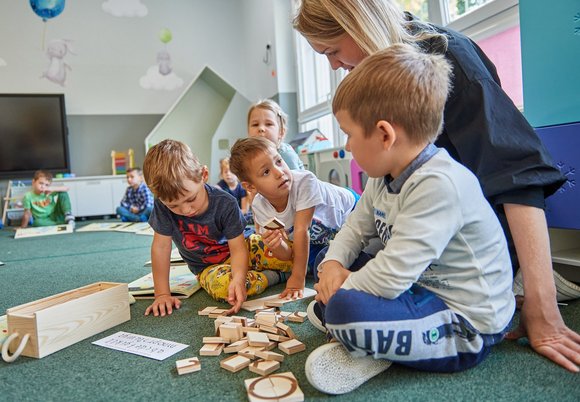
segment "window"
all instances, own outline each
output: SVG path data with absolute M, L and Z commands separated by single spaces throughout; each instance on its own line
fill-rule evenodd
M 449 20 L 453 21 L 457 19 L 463 15 L 468 13 L 493 0 L 446 0 L 448 4 L 449 16 Z
M 518 0 L 396 0 L 404 10 L 410 11 L 422 19 L 440 25 L 448 26 L 469 36 L 480 45 L 496 65 L 504 87 L 516 105 L 522 106 L 522 97 L 521 66 L 518 62 L 519 58 L 513 56 L 519 54 L 519 29 Z M 335 147 L 344 145 L 345 140 L 331 111 L 332 98 L 340 81 L 346 74 L 343 70 L 333 71 L 325 57 L 314 52 L 306 40 L 296 32 L 296 49 L 298 68 L 298 97 L 299 101 L 298 120 L 299 128 L 301 132 L 317 128 L 328 138 Z M 299 0 L 294 0 L 296 10 Z

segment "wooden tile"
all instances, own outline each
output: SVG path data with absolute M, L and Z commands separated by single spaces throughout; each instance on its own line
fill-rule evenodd
M 244 381 L 248 396 L 250 402 L 271 402 L 275 401 L 282 402 L 299 402 L 304 401 L 304 395 L 294 375 L 290 372 L 278 373 L 267 376 L 248 379 Z
M 216 306 L 210 306 L 198 311 L 198 315 L 203 316 L 209 316 L 209 314 L 219 308 Z
M 242 340 L 232 343 L 224 348 L 224 353 L 235 353 L 249 346 L 248 341 L 246 340 Z
M 251 363 L 248 367 L 250 371 L 263 376 L 270 374 L 280 368 L 280 362 L 275 360 L 258 360 Z
M 251 359 L 241 355 L 234 355 L 220 361 L 220 367 L 232 372 L 236 372 L 241 370 L 251 364 Z
M 224 344 L 204 344 L 199 353 L 202 356 L 216 356 L 220 355 L 224 347 Z
M 305 345 L 301 342 L 296 339 L 293 339 L 288 341 L 284 342 L 278 344 L 278 348 L 285 353 L 289 355 L 300 352 L 305 350 Z
M 225 344 L 230 343 L 228 340 L 222 337 L 203 337 L 202 342 L 204 344 Z
M 306 312 L 302 312 L 296 311 L 288 316 L 287 319 L 288 321 L 301 323 L 304 322 L 307 317 L 307 313 Z
M 252 346 L 264 347 L 268 345 L 270 341 L 265 333 L 259 332 L 248 332 L 247 335 L 249 345 Z
M 176 361 L 176 366 L 178 374 L 182 375 L 198 371 L 201 369 L 201 363 L 197 357 L 188 358 Z
M 266 360 L 273 360 L 281 362 L 284 360 L 284 355 L 275 352 L 269 351 L 264 351 L 266 350 L 262 351 L 256 351 L 255 354 L 256 357 L 259 358 Z
M 254 359 L 256 358 L 255 354 L 257 350 L 258 351 L 264 350 L 264 348 L 262 347 L 257 347 L 249 346 L 245 348 L 239 351 L 238 350 L 238 354 L 249 358 L 253 360 Z
M 296 338 L 296 336 L 292 329 L 287 325 L 283 323 L 277 323 L 276 326 L 279 329 L 283 332 L 283 334 L 292 339 Z
M 293 338 L 291 338 L 283 335 L 268 333 L 267 334 L 268 338 L 272 341 L 277 342 L 284 342 L 289 340 Z

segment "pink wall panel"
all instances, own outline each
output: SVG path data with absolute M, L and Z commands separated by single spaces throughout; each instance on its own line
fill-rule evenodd
M 502 83 L 503 88 L 517 106 L 521 107 L 523 103 L 522 76 L 520 33 L 519 25 L 508 29 L 498 34 L 477 42 L 478 44 L 493 62 L 496 66 Z

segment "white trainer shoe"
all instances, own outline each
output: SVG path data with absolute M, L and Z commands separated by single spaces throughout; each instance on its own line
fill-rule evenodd
M 313 300 L 307 307 L 307 315 L 308 319 L 312 324 L 316 328 L 325 333 L 328 331 L 322 322 L 322 313 L 319 306 L 317 306 L 317 301 Z
M 580 298 L 580 287 L 574 283 L 567 280 L 560 274 L 554 270 L 553 271 L 554 280 L 557 292 L 557 302 L 563 302 L 578 299 Z M 513 293 L 517 296 L 524 296 L 524 292 L 522 275 L 522 271 L 519 269 L 514 278 L 513 283 Z
M 379 374 L 387 369 L 391 366 L 392 362 L 385 360 L 378 359 L 368 356 L 358 358 L 352 357 L 342 344 L 337 342 L 333 342 L 321 346 L 314 350 L 308 357 L 305 364 L 305 373 L 308 380 L 313 387 L 322 392 L 335 395 L 344 394 L 354 390 L 373 377 Z

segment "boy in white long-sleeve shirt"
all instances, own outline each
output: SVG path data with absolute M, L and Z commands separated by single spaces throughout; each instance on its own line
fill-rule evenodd
M 476 177 L 467 169 L 452 159 L 446 151 L 432 145 L 442 126 L 443 109 L 449 89 L 450 67 L 443 56 L 423 54 L 409 45 L 394 45 L 367 58 L 341 82 L 333 101 L 333 111 L 347 137 L 346 148 L 370 177 L 360 201 L 335 238 L 318 268 L 319 278 L 316 310 L 330 334 L 339 342 L 318 347 L 307 359 L 305 372 L 313 386 L 326 393 L 339 394 L 351 391 L 389 367 L 392 362 L 427 371 L 454 372 L 475 366 L 487 356 L 492 346 L 502 340 L 509 326 L 515 307 L 511 286 L 511 266 L 506 241 L 499 222 L 483 194 Z M 365 244 L 377 234 L 385 247 L 362 265 L 355 263 Z

